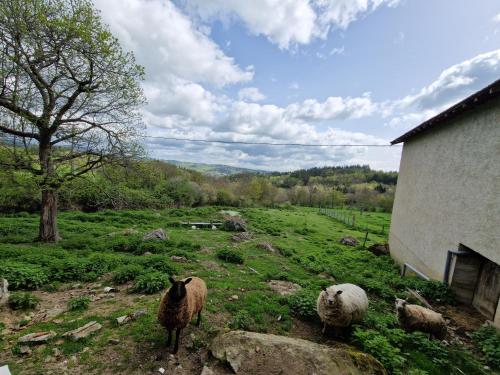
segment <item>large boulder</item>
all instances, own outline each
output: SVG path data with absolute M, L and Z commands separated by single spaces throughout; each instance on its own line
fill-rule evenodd
M 238 218 L 232 218 L 224 221 L 223 228 L 224 230 L 229 231 L 242 232 L 246 232 L 247 230 L 246 225 L 243 220 L 242 220 Z
M 290 375 L 304 375 L 308 374 L 325 375 L 341 374 L 346 375 L 359 375 L 364 374 L 377 375 L 388 374 L 381 363 L 370 355 L 358 351 L 350 347 L 335 348 L 305 340 L 283 336 L 242 331 L 232 331 L 215 337 L 211 345 L 210 350 L 214 357 L 229 364 L 234 372 L 240 374 L 252 374 L 259 373 L 269 375 L 285 374 Z
M 388 244 L 374 244 L 368 248 L 368 251 L 372 252 L 374 255 L 378 256 L 385 255 L 389 255 L 390 253 Z
M 161 228 L 154 230 L 144 235 L 143 239 L 144 241 L 153 240 L 157 240 L 164 241 L 169 239 L 169 238 L 166 232 Z

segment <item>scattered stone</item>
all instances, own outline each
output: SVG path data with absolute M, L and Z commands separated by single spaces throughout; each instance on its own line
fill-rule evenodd
M 217 227 L 214 225 L 212 225 L 211 228 L 213 230 L 217 230 Z
M 50 332 L 41 332 L 31 333 L 21 337 L 18 340 L 18 342 L 23 343 L 42 343 L 47 341 L 55 337 L 56 333 L 52 331 L 48 331 Z
M 192 225 L 191 228 L 192 230 L 196 230 L 198 228 L 194 225 Z
M 279 315 L 277 319 L 277 321 L 281 321 L 282 319 L 282 315 Z
M 91 321 L 83 326 L 78 328 L 74 330 L 69 331 L 63 334 L 63 337 L 69 337 L 71 340 L 76 341 L 80 339 L 88 337 L 90 335 L 95 332 L 99 331 L 102 327 L 103 326 L 95 321 Z
M 234 301 L 239 299 L 238 295 L 233 295 L 229 297 L 228 300 L 230 301 Z
M 7 280 L 2 278 L 0 281 L 0 308 L 8 303 L 9 296 L 8 285 L 9 285 Z
M 375 244 L 371 246 L 370 246 L 367 250 L 371 252 L 375 255 L 378 256 L 385 255 L 389 255 L 390 253 L 388 244 Z
M 210 368 L 205 365 L 202 370 L 201 374 L 199 375 L 215 375 L 215 374 Z
M 241 232 L 231 237 L 231 240 L 237 242 L 247 241 L 252 239 L 252 236 L 250 232 Z
M 122 325 L 126 323 L 130 320 L 130 318 L 127 314 L 126 316 L 121 316 L 116 319 L 118 324 L 121 325 Z
M 138 310 L 129 314 L 129 317 L 134 320 L 142 316 L 146 315 L 146 311 L 144 310 Z
M 46 319 L 50 319 L 55 317 L 65 312 L 66 310 L 65 308 L 57 307 L 50 309 L 45 312 L 45 317 Z
M 252 272 L 256 274 L 260 274 L 258 271 L 251 267 L 248 267 L 248 269 Z
M 358 351 L 350 346 L 335 348 L 305 340 L 290 337 L 242 331 L 233 331 L 217 336 L 212 342 L 210 349 L 214 357 L 229 364 L 234 372 L 253 373 L 252 369 L 258 368 L 261 373 L 306 374 L 326 375 L 337 374 L 388 374 L 383 366 L 372 356 Z M 293 364 L 293 371 L 290 373 L 290 364 Z
M 24 355 L 28 355 L 31 354 L 32 351 L 31 351 L 30 347 L 26 345 L 22 345 L 21 347 L 20 345 L 20 354 Z
M 182 263 L 187 263 L 189 262 L 187 258 L 183 256 L 179 256 L 173 255 L 172 254 L 171 259 L 173 262 Z
M 358 245 L 358 240 L 353 237 L 342 237 L 339 242 L 342 244 L 350 246 L 354 246 Z
M 301 289 L 302 289 L 300 285 L 288 281 L 278 280 L 271 280 L 266 284 L 274 291 L 283 296 L 291 295 L 297 292 Z
M 153 255 L 151 252 L 147 251 L 142 254 L 144 256 L 148 256 Z
M 163 368 L 159 368 L 158 371 L 162 374 L 164 374 L 166 370 Z
M 230 219 L 229 219 L 224 222 L 223 227 L 226 231 L 245 232 L 247 231 L 245 223 L 241 219 L 234 217 Z
M 118 290 L 116 288 L 112 287 L 108 287 L 110 286 L 106 287 L 105 286 L 104 291 L 105 293 L 118 292 Z
M 144 235 L 143 238 L 144 241 L 151 240 L 157 240 L 164 241 L 169 239 L 169 238 L 166 232 L 161 228 L 154 230 Z
M 257 247 L 263 249 L 272 253 L 276 253 L 276 249 L 271 244 L 267 242 L 263 242 L 258 244 Z
M 119 344 L 120 342 L 120 340 L 116 338 L 110 338 L 108 341 L 110 344 L 115 345 Z
M 335 281 L 335 278 L 328 273 L 326 272 L 321 272 L 318 276 L 324 279 L 331 280 L 331 281 Z

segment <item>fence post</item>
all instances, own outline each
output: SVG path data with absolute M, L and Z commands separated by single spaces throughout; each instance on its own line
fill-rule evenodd
M 365 235 L 365 236 L 363 244 L 363 248 L 365 248 L 366 242 L 368 238 L 368 230 Z

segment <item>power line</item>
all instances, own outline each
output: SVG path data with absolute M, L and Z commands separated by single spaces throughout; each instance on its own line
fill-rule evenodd
M 236 144 L 251 145 L 281 146 L 308 147 L 389 147 L 400 146 L 402 145 L 379 144 L 314 144 L 292 143 L 282 143 L 260 142 L 233 141 L 225 140 L 211 140 L 201 139 L 181 138 L 175 137 L 153 136 L 145 135 L 141 137 L 148 138 L 190 142 L 207 143 Z

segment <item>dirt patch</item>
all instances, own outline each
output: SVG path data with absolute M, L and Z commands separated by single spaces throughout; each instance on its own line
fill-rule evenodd
M 297 284 L 288 281 L 276 280 L 271 280 L 266 284 L 274 291 L 279 294 L 283 296 L 291 295 L 295 293 L 301 289 L 301 286 Z

